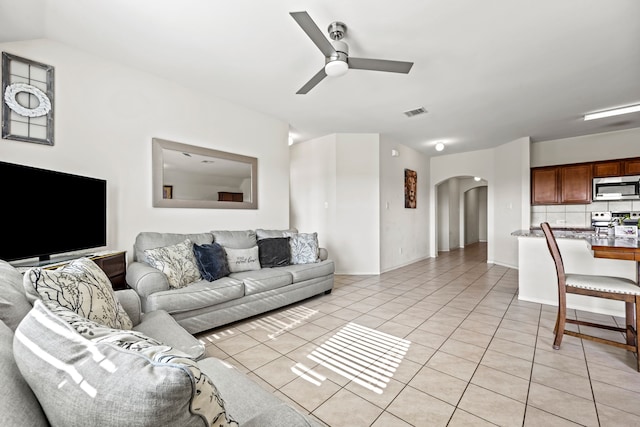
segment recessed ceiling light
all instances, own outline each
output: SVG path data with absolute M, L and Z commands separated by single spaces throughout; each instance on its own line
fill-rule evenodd
M 435 145 L 435 150 L 441 152 L 439 151 L 443 151 L 445 147 L 444 143 L 440 142 Z
M 481 180 L 481 178 L 476 176 L 475 178 L 474 176 L 474 180 L 477 182 Z
M 585 121 L 614 116 L 619 115 L 637 112 L 640 112 L 640 104 L 636 104 L 638 105 L 633 105 L 625 107 L 617 108 L 594 113 L 585 114 L 584 117 Z

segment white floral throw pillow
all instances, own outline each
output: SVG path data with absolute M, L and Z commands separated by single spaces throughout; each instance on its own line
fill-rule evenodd
M 186 240 L 178 244 L 146 250 L 144 251 L 148 264 L 161 271 L 166 275 L 171 288 L 180 288 L 202 279 L 199 269 L 198 269 L 195 256 L 193 252 L 193 243 L 187 238 Z
M 291 258 L 291 264 L 306 264 L 318 262 L 319 246 L 317 237 L 317 233 L 291 233 L 285 232 L 285 235 L 290 236 Z

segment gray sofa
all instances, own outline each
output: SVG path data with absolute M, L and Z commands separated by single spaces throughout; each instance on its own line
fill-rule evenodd
M 55 315 L 47 321 L 41 321 L 45 306 L 39 301 L 32 307 L 24 291 L 22 274 L 7 262 L 0 260 L 0 390 L 0 412 L 3 425 L 15 427 L 59 425 L 70 426 L 89 425 L 122 426 L 126 425 L 151 426 L 176 425 L 159 417 L 161 413 L 173 418 L 173 408 L 163 408 L 156 400 L 158 395 L 167 394 L 168 382 L 160 378 L 160 386 L 151 386 L 151 393 L 146 395 L 138 391 L 145 386 L 128 377 L 156 369 L 154 376 L 176 366 L 153 362 L 135 352 L 109 344 L 90 346 L 84 351 L 77 351 L 65 362 L 64 357 L 83 340 L 69 325 Z M 174 348 L 185 354 L 187 358 L 212 380 L 224 402 L 227 413 L 241 426 L 314 426 L 318 424 L 281 401 L 225 362 L 212 357 L 203 358 L 205 347 L 186 331 L 167 313 L 161 310 L 142 312 L 139 298 L 133 290 L 124 290 L 114 293 L 134 324 L 134 330 Z M 104 397 L 108 392 L 100 391 L 90 399 L 91 409 L 80 402 L 92 385 L 100 385 L 109 380 L 122 392 L 112 392 L 109 399 Z M 181 406 L 189 422 L 180 425 L 205 425 L 204 420 L 195 415 L 190 406 Z M 97 379 L 90 377 L 102 369 L 108 369 L 110 363 L 116 367 L 108 376 Z M 41 378 L 34 384 L 33 377 L 41 374 L 41 370 L 53 371 L 51 382 Z M 188 386 L 178 394 L 189 397 L 197 394 Z M 93 358 L 101 363 L 90 369 L 82 365 Z M 135 361 L 135 366 L 118 366 L 124 360 Z M 40 324 L 42 330 L 38 336 L 32 331 Z M 24 358 L 25 351 L 33 352 L 31 357 Z M 178 401 L 171 394 L 169 402 Z M 78 400 L 73 395 L 74 391 L 81 396 Z M 84 358 L 84 363 L 73 362 Z M 155 380 L 153 374 L 148 381 Z M 57 329 L 50 326 L 57 323 Z
M 201 280 L 181 288 L 170 288 L 166 275 L 146 262 L 145 250 L 177 244 L 187 239 L 199 245 L 215 242 L 226 248 L 243 249 L 255 247 L 260 239 L 285 236 L 298 230 L 270 230 L 259 229 L 232 231 L 223 230 L 194 234 L 140 232 L 136 238 L 133 253 L 133 261 L 128 264 L 126 278 L 127 284 L 139 294 L 143 311 L 163 310 L 171 314 L 181 326 L 191 333 L 197 333 L 262 313 L 323 293 L 330 293 L 334 283 L 334 262 L 328 259 L 327 251 L 319 247 L 317 263 L 300 264 L 234 273 L 214 281 Z

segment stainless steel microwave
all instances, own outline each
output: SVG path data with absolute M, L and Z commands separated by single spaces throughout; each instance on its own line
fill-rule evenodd
M 623 176 L 619 177 L 593 178 L 593 201 L 599 201 L 626 200 L 636 200 L 640 199 L 640 176 Z

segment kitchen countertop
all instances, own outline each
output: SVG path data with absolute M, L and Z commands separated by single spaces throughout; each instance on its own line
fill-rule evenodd
M 640 240 L 622 236 L 611 236 L 599 235 L 592 229 L 554 229 L 552 230 L 556 238 L 579 239 L 585 240 L 591 247 L 596 246 L 602 246 L 624 248 L 636 248 L 640 249 Z M 527 230 L 517 230 L 511 233 L 512 236 L 521 237 L 537 237 L 544 238 L 544 234 L 541 228 L 532 228 Z

